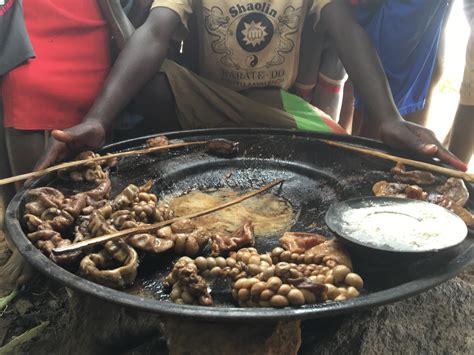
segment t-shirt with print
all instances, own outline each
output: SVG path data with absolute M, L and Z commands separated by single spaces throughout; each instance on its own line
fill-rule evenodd
M 321 9 L 332 0 L 292 0 L 288 1 L 276 0 L 257 1 L 245 0 L 155 0 L 151 8 L 164 7 L 171 9 L 179 15 L 185 28 L 188 27 L 189 16 L 195 16 L 199 46 L 199 74 L 205 78 L 212 80 L 235 90 L 242 90 L 252 87 L 279 87 L 285 89 L 290 88 L 295 80 L 298 68 L 301 34 L 305 17 L 311 14 L 319 18 Z M 184 39 L 180 34 L 178 40 Z

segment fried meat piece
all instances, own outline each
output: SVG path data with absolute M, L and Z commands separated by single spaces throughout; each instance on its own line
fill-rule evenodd
M 132 285 L 137 275 L 138 261 L 138 256 L 137 252 L 123 241 L 119 241 L 116 248 L 121 250 L 113 254 L 106 249 L 99 252 L 87 255 L 81 260 L 79 271 L 83 277 L 104 286 L 116 289 L 123 289 Z M 121 256 L 119 261 L 116 258 L 117 254 Z
M 234 251 L 246 246 L 253 246 L 255 243 L 254 230 L 253 226 L 251 222 L 247 222 L 238 229 L 231 234 L 225 233 L 217 233 L 211 236 L 212 243 L 211 250 L 212 248 L 211 256 L 218 256 L 227 255 L 229 252 Z
M 323 262 L 328 262 L 326 261 L 332 260 L 336 262 L 341 265 L 345 265 L 352 270 L 352 264 L 350 256 L 346 249 L 342 243 L 336 240 L 328 240 L 309 249 L 306 253 L 316 255 L 323 256 Z
M 283 236 L 279 240 L 280 244 L 284 249 L 288 250 L 293 253 L 301 254 L 313 247 L 328 240 L 324 237 L 315 233 L 293 232 L 285 232 Z
M 394 175 L 394 179 L 398 182 L 410 184 L 421 185 L 431 185 L 435 183 L 436 179 L 434 175 L 429 172 L 416 170 L 408 171 L 405 170 L 405 166 L 401 163 L 397 163 L 395 167 L 390 170 Z

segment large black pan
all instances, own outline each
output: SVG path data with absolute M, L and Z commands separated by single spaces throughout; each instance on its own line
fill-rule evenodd
M 113 195 L 130 183 L 140 184 L 149 179 L 155 179 L 154 192 L 161 196 L 186 192 L 192 189 L 228 186 L 245 190 L 257 188 L 275 179 L 282 178 L 287 181 L 276 192 L 289 201 L 298 212 L 298 217 L 292 231 L 316 231 L 332 238 L 331 232 L 324 225 L 324 214 L 332 203 L 351 198 L 371 195 L 371 187 L 375 181 L 388 178 L 391 163 L 367 157 L 326 145 L 317 140 L 321 138 L 356 143 L 366 147 L 383 148 L 378 142 L 351 137 L 268 129 L 222 129 L 171 133 L 167 135 L 170 139 L 198 140 L 220 137 L 239 141 L 241 153 L 232 160 L 208 155 L 202 148 L 191 148 L 156 157 L 151 156 L 133 157 L 120 161 L 117 172 L 112 174 Z M 153 312 L 210 319 L 231 320 L 253 319 L 257 320 L 314 318 L 356 311 L 399 300 L 424 291 L 455 276 L 474 260 L 474 244 L 472 236 L 466 239 L 458 253 L 435 264 L 425 260 L 419 261 L 430 267 L 400 265 L 397 279 L 389 279 L 389 275 L 379 272 L 375 278 L 355 260 L 354 269 L 367 278 L 366 291 L 361 297 L 342 302 L 306 306 L 298 308 L 273 309 L 267 308 L 254 309 L 237 308 L 230 302 L 225 285 L 217 285 L 213 293 L 218 305 L 214 307 L 179 305 L 171 303 L 162 288 L 162 278 L 167 272 L 171 260 L 154 261 L 141 265 L 138 278 L 132 290 L 125 292 L 113 290 L 88 281 L 54 264 L 30 243 L 26 237 L 20 221 L 23 213 L 25 190 L 16 195 L 7 209 L 7 226 L 14 242 L 21 253 L 36 269 L 67 286 L 97 297 L 126 306 Z M 61 182 L 51 176 L 46 176 L 34 183 L 33 187 L 43 186 L 47 184 L 64 190 L 77 191 L 85 186 Z M 143 145 L 146 138 L 140 138 L 112 145 L 102 151 L 107 152 L 122 150 Z M 278 236 L 258 239 L 256 247 L 260 252 L 268 250 L 277 245 Z M 468 208 L 473 209 L 474 203 L 472 197 Z

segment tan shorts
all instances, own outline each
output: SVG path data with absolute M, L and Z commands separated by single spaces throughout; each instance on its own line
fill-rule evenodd
M 327 114 L 311 105 L 301 98 L 286 91 L 278 88 L 261 88 L 249 89 L 242 92 L 237 92 L 204 78 L 167 59 L 162 65 L 161 70 L 167 77 L 175 99 L 178 119 L 182 129 L 218 128 L 231 127 L 265 127 L 314 131 L 333 133 L 346 134 L 345 130 L 335 123 Z

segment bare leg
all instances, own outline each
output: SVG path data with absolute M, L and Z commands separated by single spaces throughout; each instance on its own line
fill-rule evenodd
M 443 62 L 444 50 L 445 49 L 441 48 L 445 46 L 440 44 L 440 48 L 438 54 L 437 62 L 434 69 L 430 86 L 427 94 L 424 108 L 420 110 L 407 114 L 404 118 L 409 121 L 420 125 L 425 126 L 428 120 L 428 115 L 431 104 L 432 99 L 436 88 L 442 76 L 443 70 Z
M 7 152 L 12 174 L 20 174 L 32 171 L 47 141 L 48 133 L 44 131 L 27 131 L 8 128 L 5 133 Z M 9 292 L 17 286 L 27 283 L 35 273 L 30 265 L 24 260 L 9 238 L 8 232 L 4 234 L 9 247 L 13 252 L 7 263 L 0 267 L 0 294 L 4 294 Z M 22 187 L 18 184 L 17 188 Z
M 348 79 L 344 86 L 342 103 L 341 110 L 338 123 L 344 128 L 347 132 L 352 133 L 353 129 L 354 105 L 354 92 L 352 82 Z
M 365 119 L 365 115 L 363 110 L 358 109 L 354 109 L 354 112 L 352 126 L 352 135 L 360 136 L 364 123 Z
M 319 74 L 311 103 L 315 106 L 324 111 L 336 121 L 338 121 L 341 107 L 342 91 L 346 74 L 343 66 L 334 48 L 330 45 L 323 53 L 319 70 Z
M 474 152 L 474 106 L 468 106 L 459 104 L 452 128 L 451 139 L 450 138 L 449 150 L 466 163 L 468 164 Z

